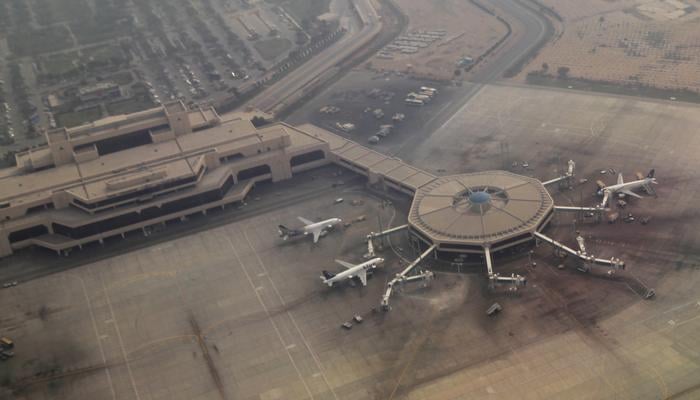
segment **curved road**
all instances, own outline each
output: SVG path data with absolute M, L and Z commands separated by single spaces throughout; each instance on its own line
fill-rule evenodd
M 474 76 L 474 82 L 487 83 L 501 78 L 505 71 L 515 64 L 540 42 L 550 31 L 550 24 L 546 18 L 538 14 L 531 8 L 523 5 L 522 0 L 480 0 L 497 7 L 510 17 L 509 20 L 516 20 L 519 26 L 513 27 L 513 35 L 496 54 L 496 59 L 489 62 L 489 68 L 478 71 Z M 517 39 L 513 42 L 513 38 Z
M 427 135 L 414 135 L 392 154 L 397 157 L 406 149 L 416 150 L 417 145 L 439 130 L 443 126 L 450 122 L 453 116 L 463 109 L 467 104 L 486 84 L 499 80 L 508 69 L 515 65 L 533 49 L 537 46 L 544 37 L 553 33 L 553 28 L 548 20 L 543 16 L 538 14 L 519 0 L 480 0 L 483 5 L 497 7 L 497 13 L 510 22 L 515 22 L 518 26 L 512 26 L 513 34 L 492 57 L 486 66 L 475 72 L 471 81 L 463 84 L 466 88 L 463 95 L 433 115 L 423 128 Z
M 381 31 L 381 21 L 370 0 L 357 0 L 352 2 L 363 23 L 359 30 L 350 24 L 348 31 L 339 41 L 317 55 L 259 94 L 250 102 L 256 108 L 268 112 L 273 112 L 278 106 L 295 100 L 306 89 L 309 84 L 313 84 L 321 75 L 330 70 L 342 59 L 370 42 Z

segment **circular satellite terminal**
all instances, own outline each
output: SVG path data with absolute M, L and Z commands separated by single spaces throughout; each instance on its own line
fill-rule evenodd
M 409 214 L 408 222 L 414 237 L 427 245 L 435 244 L 440 252 L 464 252 L 483 253 L 483 248 L 487 246 L 496 251 L 521 244 L 532 239 L 532 233 L 543 229 L 553 214 L 554 206 L 551 196 L 540 180 L 503 171 L 487 171 L 485 172 L 439 177 L 416 190 Z

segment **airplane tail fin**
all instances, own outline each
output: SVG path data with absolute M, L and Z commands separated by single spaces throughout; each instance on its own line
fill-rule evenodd
M 647 177 L 648 178 L 654 178 L 655 173 L 655 169 L 651 169 L 648 174 Z
M 327 280 L 332 278 L 336 275 L 326 270 L 323 270 L 322 273 L 324 278 Z
M 289 229 L 283 225 L 278 225 L 278 230 L 279 236 L 285 239 L 286 240 L 289 236 Z

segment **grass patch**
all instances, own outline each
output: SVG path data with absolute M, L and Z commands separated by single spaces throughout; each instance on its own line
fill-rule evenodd
M 259 53 L 263 58 L 267 60 L 271 60 L 275 58 L 290 48 L 292 44 L 288 39 L 284 38 L 271 38 L 273 39 L 262 40 L 255 42 L 254 46 Z
M 71 52 L 55 54 L 47 57 L 42 57 L 40 63 L 42 75 L 55 76 L 68 76 L 79 72 L 79 59 L 77 51 L 73 51 Z
M 68 29 L 63 26 L 54 26 L 41 29 L 26 29 L 18 30 L 9 36 L 10 48 L 15 55 L 22 56 L 28 56 L 67 49 L 73 46 Z
M 99 46 L 92 47 L 82 50 L 83 59 L 86 64 L 91 65 L 107 65 L 111 64 L 116 65 L 122 64 L 128 61 L 119 47 L 111 45 L 105 45 Z
M 106 105 L 106 107 L 110 115 L 126 114 L 135 112 L 155 107 L 154 104 L 147 95 L 141 95 L 143 96 L 138 96 L 128 99 L 111 103 Z
M 57 126 L 72 127 L 80 125 L 94 121 L 102 117 L 102 113 L 99 106 L 95 106 L 87 109 L 59 114 L 55 115 Z
M 96 46 L 82 50 L 82 54 L 79 56 L 77 51 L 54 54 L 50 56 L 45 56 L 40 58 L 40 73 L 44 78 L 53 79 L 68 77 L 79 74 L 81 70 L 80 64 L 84 64 L 94 72 L 95 69 L 112 65 L 118 66 L 127 64 L 129 61 L 119 46 L 108 45 Z M 126 85 L 133 80 L 129 74 Z

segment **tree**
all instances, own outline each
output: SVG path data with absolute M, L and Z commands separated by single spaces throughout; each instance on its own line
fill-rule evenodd
M 561 79 L 566 79 L 568 76 L 569 71 L 570 73 L 570 68 L 565 66 L 561 66 L 563 67 L 559 67 L 557 71 L 558 77 Z
M 455 71 L 454 69 L 454 74 L 455 76 L 459 76 L 461 75 L 461 71 L 460 69 L 456 69 Z
M 546 62 L 542 64 L 542 70 L 543 72 L 547 72 L 549 67 L 549 66 Z

